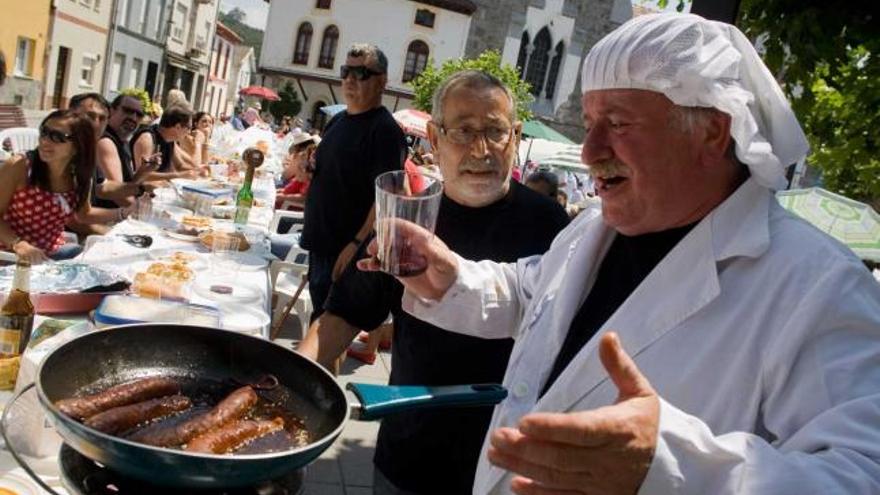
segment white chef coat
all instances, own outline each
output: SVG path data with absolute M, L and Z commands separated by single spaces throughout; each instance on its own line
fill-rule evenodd
M 617 392 L 597 356 L 598 337 L 607 330 L 617 330 L 624 347 L 659 394 L 661 406 L 657 449 L 640 493 L 735 494 L 831 494 L 880 493 L 880 286 L 849 249 L 782 209 L 771 192 L 750 179 L 692 229 L 652 271 L 569 364 L 542 398 L 538 398 L 576 313 L 594 281 L 601 261 L 615 234 L 596 211 L 585 212 L 557 237 L 546 255 L 522 259 L 513 265 L 460 260 L 459 278 L 441 301 L 425 301 L 406 293 L 403 307 L 417 317 L 441 327 L 488 338 L 517 337 L 504 380 L 510 396 L 495 408 L 490 431 L 502 426 L 514 426 L 523 415 L 535 411 L 565 412 L 592 409 L 614 403 Z M 510 474 L 488 463 L 484 444 L 473 493 L 509 493 Z

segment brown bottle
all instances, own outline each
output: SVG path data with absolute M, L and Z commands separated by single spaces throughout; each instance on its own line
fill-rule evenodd
M 0 358 L 14 357 L 24 353 L 31 335 L 35 311 L 30 295 L 30 262 L 20 259 L 17 262 L 11 289 L 0 311 Z

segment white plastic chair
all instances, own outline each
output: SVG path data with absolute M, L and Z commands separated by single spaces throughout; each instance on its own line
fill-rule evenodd
M 11 128 L 0 131 L 0 146 L 8 139 L 11 144 L 13 154 L 23 153 L 36 148 L 38 144 L 39 136 L 39 132 L 37 129 L 22 127 Z
M 291 298 L 281 311 L 277 321 L 273 324 L 270 334 L 270 340 L 274 340 L 277 336 L 290 313 L 295 308 L 302 336 L 304 336 L 309 324 L 309 319 L 312 309 L 311 298 L 306 290 L 308 279 L 308 252 L 298 246 L 293 246 L 284 261 L 273 261 L 270 266 L 270 276 L 273 283 L 273 297 L 284 296 Z
M 294 226 L 301 225 L 304 221 L 304 212 L 300 211 L 292 211 L 286 210 L 286 202 L 281 207 L 275 210 L 273 217 L 269 225 L 268 230 L 270 234 L 274 234 L 278 232 L 278 227 L 282 218 L 291 218 L 295 219 Z

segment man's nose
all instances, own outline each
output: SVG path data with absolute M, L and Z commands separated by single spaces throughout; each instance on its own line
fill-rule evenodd
M 588 165 L 592 163 L 599 163 L 612 157 L 613 153 L 609 145 L 607 137 L 607 132 L 602 126 L 595 126 L 586 134 L 582 148 L 581 159 L 584 164 Z
M 470 145 L 470 152 L 472 156 L 483 157 L 488 156 L 489 144 L 488 139 L 485 132 L 481 132 L 476 135 Z

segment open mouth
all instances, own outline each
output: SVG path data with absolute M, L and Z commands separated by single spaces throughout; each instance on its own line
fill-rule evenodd
M 625 177 L 621 176 L 611 176 L 607 177 L 597 177 L 594 179 L 597 192 L 604 192 L 611 191 L 617 188 L 629 179 Z

